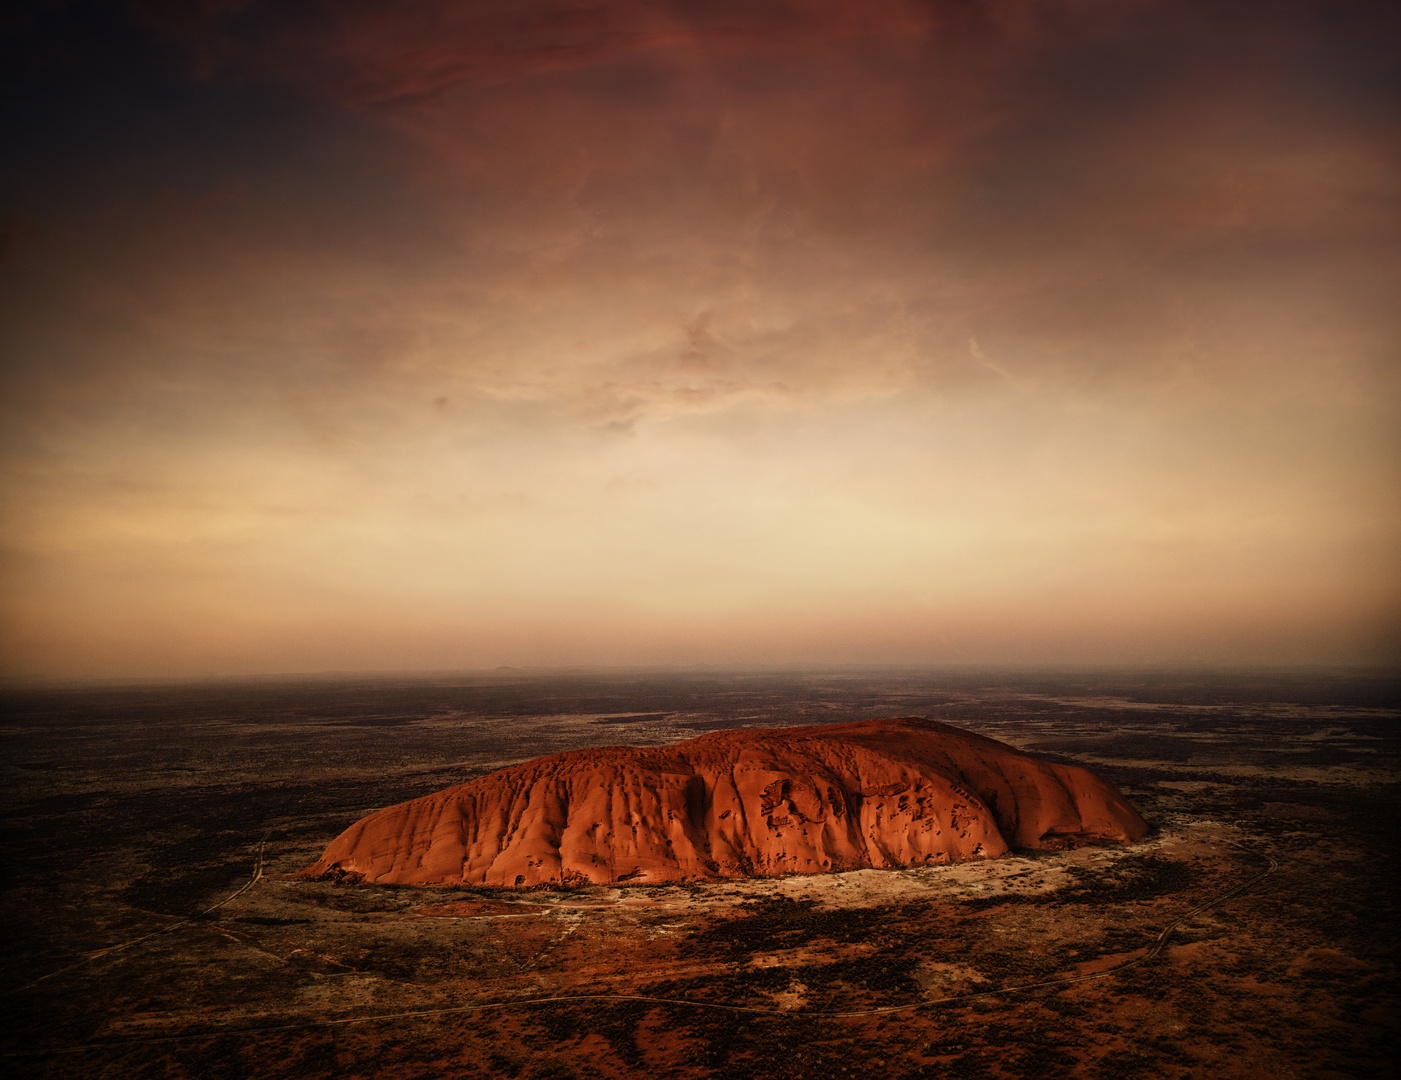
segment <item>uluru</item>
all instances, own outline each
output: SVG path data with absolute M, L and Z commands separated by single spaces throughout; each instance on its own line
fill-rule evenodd
M 1039 760 L 1003 743 L 925 718 L 909 717 L 794 728 L 725 730 L 656 749 L 618 746 L 571 751 L 530 760 L 442 791 L 377 811 L 349 827 L 300 876 L 326 876 L 384 884 L 520 887 L 619 883 L 642 884 L 936 865 L 1004 855 L 1012 849 L 1054 849 L 1092 841 L 1133 841 L 1146 834 L 1149 826 L 1114 787 L 1083 768 Z

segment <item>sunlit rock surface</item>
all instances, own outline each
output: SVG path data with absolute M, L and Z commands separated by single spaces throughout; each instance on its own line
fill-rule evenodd
M 380 883 L 427 885 L 456 884 L 520 887 L 548 884 L 647 883 L 933 865 L 1006 854 L 1010 848 L 1056 848 L 1083 841 L 1138 839 L 1149 827 L 1114 787 L 1082 768 L 1040 761 L 1002 743 L 923 718 L 897 718 L 837 725 L 720 731 L 663 748 L 606 747 L 573 751 L 528 761 L 434 794 L 378 811 L 347 829 L 304 874 L 345 876 Z

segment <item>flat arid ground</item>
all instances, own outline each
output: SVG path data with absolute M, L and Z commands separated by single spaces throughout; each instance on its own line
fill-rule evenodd
M 1398 682 L 1381 675 L 1027 675 L 899 671 L 850 674 L 531 676 L 519 673 L 442 680 L 305 681 L 4 692 L 3 1069 L 22 1077 L 1030 1077 L 1390 1077 L 1397 1029 Z M 919 714 L 988 735 L 1045 758 L 1085 765 L 1119 786 L 1155 829 L 1141 844 L 1038 852 L 947 867 L 707 884 L 524 892 L 367 886 L 291 877 L 364 813 L 542 754 L 600 744 L 660 745 L 721 728 L 820 723 Z

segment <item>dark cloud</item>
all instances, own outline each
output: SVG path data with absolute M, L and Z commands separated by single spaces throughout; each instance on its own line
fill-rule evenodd
M 1272 341 L 1283 321 L 1348 325 L 1380 342 L 1394 329 L 1383 286 L 1397 227 L 1398 143 L 1386 57 L 1398 22 L 1385 5 L 1139 2 L 732 3 L 373 3 L 366 2 L 133 2 L 125 39 L 142 26 L 186 58 L 187 88 L 166 76 L 146 105 L 108 113 L 99 161 L 71 163 L 66 176 L 94 175 L 143 144 L 156 148 L 149 195 L 190 211 L 240 193 L 239 230 L 365 257 L 412 278 L 456 243 L 467 256 L 437 273 L 488 272 L 513 296 L 575 290 L 607 274 L 620 301 L 645 309 L 670 289 L 679 323 L 708 311 L 728 336 L 726 364 L 766 367 L 765 381 L 792 381 L 787 351 L 822 334 L 861 338 L 899 308 L 929 369 L 968 377 L 966 342 L 1050 371 L 1163 373 L 1191 350 L 1204 363 L 1225 330 Z M 734 305 L 791 307 L 803 295 L 786 347 L 735 326 Z M 357 122 L 394 135 L 375 152 L 306 154 L 338 123 L 349 147 Z M 839 275 L 867 310 L 836 313 L 826 299 Z M 394 239 L 415 216 L 413 246 Z M 446 243 L 426 246 L 426 230 L 436 226 Z

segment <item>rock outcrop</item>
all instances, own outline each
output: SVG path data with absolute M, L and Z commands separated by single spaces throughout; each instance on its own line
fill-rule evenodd
M 919 717 L 798 728 L 728 730 L 661 748 L 609 747 L 574 751 L 531 760 L 437 793 L 378 811 L 347 829 L 304 874 L 398 884 L 526 887 L 547 884 L 652 883 L 932 865 L 1003 855 L 1011 848 L 1055 848 L 1085 841 L 1130 841 L 1145 835 L 1148 826 L 1117 790 L 1085 769 L 1041 761 L 997 741 Z

